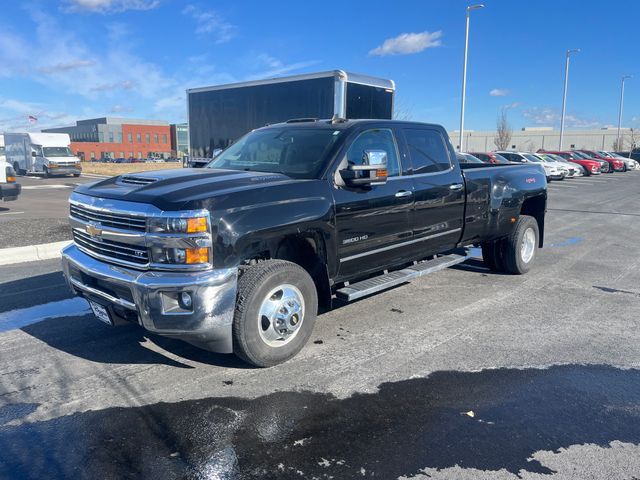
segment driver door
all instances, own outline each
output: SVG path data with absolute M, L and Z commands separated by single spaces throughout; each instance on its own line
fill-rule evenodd
M 368 272 L 378 271 L 403 261 L 407 251 L 401 245 L 411 239 L 410 216 L 413 205 L 413 182 L 409 176 L 405 176 L 400 161 L 395 133 L 392 128 L 368 128 L 356 134 L 347 147 L 335 177 L 340 175 L 339 171 L 349 165 L 356 166 L 361 165 L 367 151 L 382 150 L 387 153 L 387 182 L 381 185 L 370 185 L 358 187 L 349 187 L 337 184 L 333 192 L 336 209 L 337 247 L 339 262 L 339 278 L 344 280 Z

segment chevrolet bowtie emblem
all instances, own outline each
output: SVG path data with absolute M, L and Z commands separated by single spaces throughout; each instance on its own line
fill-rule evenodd
M 87 224 L 85 228 L 86 232 L 93 238 L 100 236 L 102 233 L 102 229 L 97 226 L 93 224 Z

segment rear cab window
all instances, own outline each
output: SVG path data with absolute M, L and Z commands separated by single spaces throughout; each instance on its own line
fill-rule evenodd
M 451 162 L 448 148 L 440 131 L 430 128 L 411 127 L 402 129 L 412 166 L 413 175 L 424 174 L 430 174 L 448 171 L 453 167 Z

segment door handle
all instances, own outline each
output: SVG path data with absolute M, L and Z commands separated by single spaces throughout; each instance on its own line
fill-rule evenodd
M 455 191 L 463 189 L 464 185 L 460 183 L 456 184 L 451 184 L 449 187 L 449 189 Z
M 398 191 L 395 195 L 395 197 L 399 198 L 411 196 L 412 195 L 412 191 L 400 190 L 402 191 Z

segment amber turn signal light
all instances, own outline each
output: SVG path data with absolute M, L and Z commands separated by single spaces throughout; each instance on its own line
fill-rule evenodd
M 196 218 L 189 218 L 187 221 L 187 233 L 191 233 L 206 232 L 207 230 L 207 219 L 204 217 L 198 217 Z
M 186 264 L 192 264 L 209 263 L 209 248 L 190 248 L 186 250 Z

